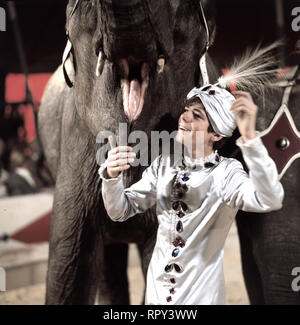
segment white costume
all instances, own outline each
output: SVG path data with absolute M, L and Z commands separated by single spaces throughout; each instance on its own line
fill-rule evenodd
M 105 207 L 111 219 L 117 221 L 124 221 L 137 213 L 141 213 L 157 203 L 156 208 L 159 225 L 156 243 L 147 273 L 146 304 L 225 304 L 225 289 L 223 271 L 223 257 L 225 240 L 238 209 L 256 212 L 265 212 L 281 208 L 284 192 L 278 178 L 277 170 L 275 165 L 259 137 L 243 144 L 241 139 L 236 142 L 241 148 L 245 160 L 250 170 L 250 178 L 244 170 L 240 162 L 234 159 L 220 157 L 219 162 L 215 161 L 215 154 L 211 154 L 210 160 L 215 164 L 209 168 L 201 167 L 204 163 L 202 159 L 192 161 L 199 167 L 195 171 L 191 166 L 191 159 L 185 163 L 189 166 L 184 170 L 178 166 L 178 160 L 171 164 L 170 157 L 159 156 L 153 162 L 143 173 L 141 180 L 124 190 L 121 173 L 117 178 L 105 179 L 102 172 L 102 191 Z M 172 208 L 171 194 L 174 177 L 178 171 L 189 187 L 182 201 L 189 207 L 184 216 L 180 218 L 177 211 Z M 169 271 L 171 264 L 176 262 L 178 273 L 174 267 Z M 180 246 L 176 240 L 179 236 L 184 244 Z
M 123 221 L 146 210 L 156 204 L 156 211 L 159 224 L 156 243 L 147 273 L 146 296 L 145 304 L 225 304 L 225 288 L 223 270 L 223 257 L 225 240 L 238 209 L 254 212 L 265 212 L 281 208 L 284 192 L 279 180 L 275 163 L 270 157 L 260 138 L 256 138 L 244 143 L 241 138 L 236 142 L 242 151 L 244 159 L 250 171 L 249 175 L 245 172 L 241 163 L 235 159 L 220 157 L 216 152 L 207 157 L 192 160 L 189 156 L 170 159 L 175 156 L 158 156 L 148 168 L 143 172 L 141 180 L 124 190 L 121 173 L 117 178 L 105 179 L 105 164 L 99 171 L 102 180 L 102 194 L 106 210 L 112 220 Z M 230 108 L 235 99 L 229 92 L 216 86 L 207 85 L 201 88 L 193 88 L 187 98 L 196 96 L 200 98 L 215 132 L 224 136 L 230 136 L 236 126 L 236 119 Z

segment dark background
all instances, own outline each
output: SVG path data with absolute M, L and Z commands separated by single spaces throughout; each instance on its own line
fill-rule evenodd
M 68 0 L 25 0 L 23 1 L 16 1 L 17 13 L 26 54 L 30 73 L 39 72 L 52 72 L 59 65 L 64 47 L 66 38 L 65 33 L 65 10 Z M 11 23 L 9 20 L 8 10 L 6 10 L 7 28 L 7 32 L 0 32 L 0 71 L 16 72 L 20 72 L 20 67 Z M 0 7 L 6 8 L 7 1 L 0 0 Z
M 278 30 L 276 15 L 276 0 L 215 0 L 217 13 L 216 19 L 217 23 L 217 34 L 214 46 L 210 50 L 211 55 L 223 66 L 230 61 L 234 55 L 244 52 L 246 46 L 256 46 L 260 41 L 263 44 L 272 42 L 280 38 L 284 37 L 286 44 L 284 48 L 285 58 L 285 64 L 293 65 L 300 63 L 300 54 L 292 56 L 297 40 L 300 40 L 300 32 L 294 32 L 291 27 L 292 21 L 295 17 L 291 15 L 292 9 L 296 7 L 300 7 L 300 0 L 281 0 L 283 11 L 278 12 L 284 17 L 284 25 L 282 31 Z

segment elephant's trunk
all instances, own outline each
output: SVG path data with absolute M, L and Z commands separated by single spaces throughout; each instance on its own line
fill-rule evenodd
M 137 60 L 144 61 L 151 61 L 155 59 L 157 48 L 155 36 L 149 17 L 149 13 L 144 0 L 104 0 L 100 2 L 103 15 L 102 14 L 103 20 L 102 25 L 103 45 L 106 56 L 113 61 L 116 61 L 123 58 L 133 57 Z

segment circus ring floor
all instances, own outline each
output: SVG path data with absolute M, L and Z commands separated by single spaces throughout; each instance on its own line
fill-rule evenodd
M 37 194 L 4 199 L 0 199 L 0 237 L 4 233 L 9 235 L 10 239 L 6 241 L 0 241 L 0 267 L 4 268 L 6 272 L 6 292 L 0 292 L 0 305 L 43 305 L 45 297 L 45 281 L 47 268 L 48 248 L 48 231 L 53 196 L 50 190 L 45 192 Z M 242 275 L 240 257 L 239 245 L 236 226 L 233 224 L 226 242 L 224 257 L 224 269 L 227 294 L 226 303 L 229 305 L 244 305 L 249 303 Z M 141 304 L 144 288 L 144 282 L 141 271 L 137 250 L 135 245 L 131 243 L 129 253 L 129 264 L 128 275 L 130 287 L 131 304 Z

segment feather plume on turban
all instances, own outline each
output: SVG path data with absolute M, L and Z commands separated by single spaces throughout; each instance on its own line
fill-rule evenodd
M 277 71 L 274 67 L 279 63 L 273 53 L 282 43 L 280 40 L 262 48 L 259 46 L 253 50 L 246 51 L 243 56 L 234 60 L 233 64 L 229 69 L 229 74 L 219 77 L 215 85 L 207 84 L 200 88 L 195 87 L 187 94 L 187 99 L 197 96 L 201 101 L 206 111 L 209 120 L 215 132 L 221 136 L 226 137 L 230 137 L 236 127 L 236 116 L 230 110 L 235 98 L 230 92 L 225 89 L 234 85 L 237 89 L 251 92 L 257 94 L 262 93 L 265 87 L 271 86 L 270 81 L 275 79 Z

